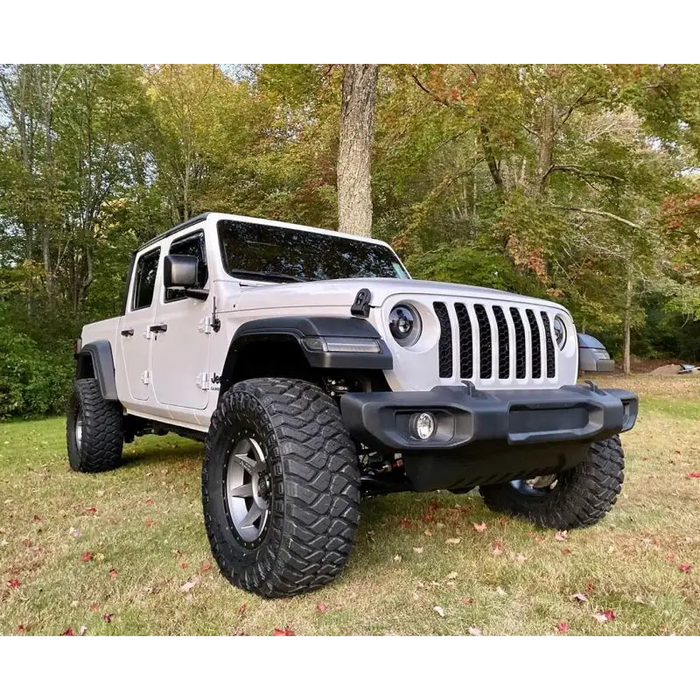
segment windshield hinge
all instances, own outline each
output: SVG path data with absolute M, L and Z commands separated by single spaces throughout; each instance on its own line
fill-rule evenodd
M 214 296 L 213 303 L 212 314 L 205 317 L 198 323 L 198 331 L 209 335 L 212 331 L 218 333 L 221 327 L 221 322 L 217 315 L 216 308 L 216 299 Z
M 358 317 L 367 318 L 370 312 L 370 308 L 371 294 L 370 290 L 366 288 L 363 288 L 359 290 L 351 307 L 351 315 Z

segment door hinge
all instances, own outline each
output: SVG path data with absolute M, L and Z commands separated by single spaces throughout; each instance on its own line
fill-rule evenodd
M 149 370 L 145 370 L 141 375 L 141 380 L 144 385 L 147 385 L 151 383 L 151 373 Z
M 204 372 L 197 375 L 196 380 L 196 384 L 199 389 L 206 391 L 208 391 L 210 387 L 209 377 L 208 373 Z

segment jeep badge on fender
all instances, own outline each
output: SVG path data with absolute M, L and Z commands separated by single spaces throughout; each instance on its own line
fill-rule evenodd
M 143 434 L 169 432 L 204 441 L 203 508 L 210 545 L 220 569 L 233 584 L 266 597 L 290 596 L 316 589 L 340 575 L 353 549 L 361 495 L 445 489 L 464 494 L 478 486 L 488 508 L 522 516 L 544 527 L 566 529 L 596 524 L 614 504 L 622 486 L 624 461 L 619 434 L 634 427 L 638 398 L 627 391 L 576 385 L 579 349 L 575 326 L 568 311 L 557 303 L 478 287 L 413 280 L 391 247 L 381 241 L 301 226 L 210 212 L 196 217 L 151 240 L 133 254 L 122 316 L 86 325 L 76 348 L 77 372 L 68 412 L 67 439 L 70 465 L 76 471 L 95 472 L 118 467 L 124 444 Z

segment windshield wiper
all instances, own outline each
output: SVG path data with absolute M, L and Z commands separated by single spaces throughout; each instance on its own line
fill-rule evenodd
M 280 280 L 294 282 L 306 282 L 310 280 L 304 278 L 291 275 L 286 273 L 272 272 L 255 271 L 240 269 L 227 270 L 231 276 L 247 276 L 258 279 Z

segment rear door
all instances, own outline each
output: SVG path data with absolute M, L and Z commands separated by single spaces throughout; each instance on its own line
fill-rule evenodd
M 157 246 L 142 253 L 137 257 L 131 283 L 131 289 L 128 299 L 126 313 L 120 320 L 119 327 L 120 352 L 131 397 L 138 401 L 147 401 L 150 395 L 151 375 L 149 369 L 150 329 L 155 313 L 154 299 L 160 259 L 161 247 Z
M 183 291 L 161 288 L 159 290 L 154 325 L 163 329 L 153 336 L 151 365 L 156 402 L 165 406 L 199 410 L 206 408 L 209 398 L 208 355 L 211 330 L 206 320 L 211 313 L 212 298 L 203 301 L 186 297 Z M 208 272 L 203 231 L 196 231 L 172 240 L 168 253 L 172 254 L 196 256 L 199 261 L 199 287 L 204 288 L 208 279 Z M 178 411 L 171 409 L 171 415 L 176 416 Z

